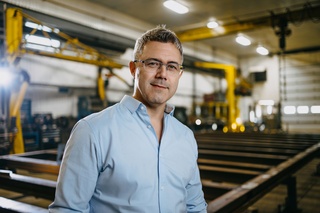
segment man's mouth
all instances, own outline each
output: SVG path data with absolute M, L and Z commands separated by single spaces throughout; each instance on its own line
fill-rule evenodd
M 160 84 L 151 83 L 152 86 L 164 89 L 168 89 L 168 86 Z

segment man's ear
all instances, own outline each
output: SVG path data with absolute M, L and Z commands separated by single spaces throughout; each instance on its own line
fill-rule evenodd
M 136 67 L 136 63 L 132 61 L 130 61 L 129 66 L 130 72 L 133 77 L 134 79 L 135 77 Z

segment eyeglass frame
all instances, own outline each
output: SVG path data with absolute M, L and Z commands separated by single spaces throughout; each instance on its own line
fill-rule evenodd
M 154 72 L 158 70 L 164 65 L 166 67 L 166 71 L 168 71 L 168 65 L 173 64 L 174 64 L 178 65 L 179 69 L 177 73 L 176 74 L 176 75 L 180 74 L 183 70 L 183 66 L 180 64 L 176 62 L 170 62 L 166 64 L 162 62 L 159 60 L 152 58 L 147 58 L 149 59 L 141 60 L 135 60 L 133 61 L 134 63 L 139 62 L 143 64 L 143 66 L 145 69 L 148 69 L 148 67 L 146 68 L 146 66 L 145 62 L 149 60 L 151 60 L 159 63 L 159 66 L 156 68 L 158 69 L 152 70 Z M 175 74 L 175 72 L 171 72 L 169 69 L 169 73 L 171 73 Z M 150 66 L 149 68 L 150 69 Z

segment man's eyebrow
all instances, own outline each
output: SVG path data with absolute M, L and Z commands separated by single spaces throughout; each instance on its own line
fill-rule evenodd
M 145 60 L 153 60 L 163 63 L 160 59 L 154 58 L 149 58 Z M 178 62 L 174 61 L 169 61 L 166 63 L 174 63 L 180 65 Z
M 156 58 L 148 58 L 148 60 L 154 60 L 162 63 L 162 61 Z

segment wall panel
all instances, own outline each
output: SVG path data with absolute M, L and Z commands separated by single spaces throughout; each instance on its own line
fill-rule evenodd
M 290 132 L 320 132 L 320 112 L 311 112 L 311 106 L 320 106 L 320 52 L 304 53 L 292 55 L 293 56 L 287 55 L 281 58 L 280 75 L 280 97 L 282 109 L 282 128 Z M 289 106 L 294 110 L 289 112 L 285 108 Z

